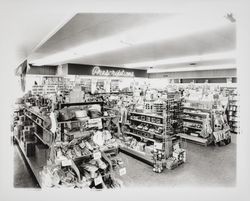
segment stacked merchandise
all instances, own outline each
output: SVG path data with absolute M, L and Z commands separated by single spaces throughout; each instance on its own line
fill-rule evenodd
M 173 146 L 173 151 L 172 156 L 167 159 L 166 162 L 166 168 L 171 170 L 175 168 L 181 164 L 185 162 L 186 162 L 186 150 L 182 148 L 181 149 L 181 145 L 180 141 L 177 141 Z
M 86 93 L 90 93 L 91 91 L 91 79 L 81 79 L 80 82 L 81 90 L 85 92 Z
M 37 95 L 43 95 L 44 93 L 44 86 L 42 85 L 36 85 L 32 86 L 32 94 Z
M 217 110 L 213 110 L 213 133 L 214 143 L 220 145 L 218 146 L 225 145 L 226 145 L 230 143 L 231 141 L 230 128 L 227 122 L 226 116 L 224 112 L 224 111 Z
M 178 133 L 180 133 L 183 129 L 183 121 L 182 117 L 183 113 L 183 99 L 176 99 L 178 100 L 174 100 L 174 108 L 172 124 L 173 130 L 175 134 Z
M 210 105 L 208 102 L 198 101 L 188 101 L 184 104 L 183 109 L 183 116 L 182 116 L 184 123 L 183 122 L 184 129 L 187 133 L 194 136 L 199 137 L 207 138 L 211 133 L 209 125 L 211 122 L 211 116 L 212 102 Z
M 112 163 L 104 152 L 108 151 L 110 155 L 114 149 L 117 154 L 118 145 L 108 130 L 102 130 L 102 110 L 100 106 L 94 103 L 85 105 L 81 108 L 74 107 L 69 110 L 69 106 L 57 111 L 52 111 L 44 107 L 45 101 L 37 100 L 36 97 L 30 95 L 22 100 L 22 106 L 18 108 L 14 120 L 13 130 L 15 138 L 33 172 L 36 177 L 38 182 L 41 187 L 71 187 L 108 188 L 113 188 L 121 185 L 114 179 L 112 172 Z
M 230 90 L 229 97 L 228 115 L 228 119 L 230 128 L 231 128 L 231 132 L 236 133 L 236 134 L 239 133 L 239 127 L 238 123 L 239 115 L 239 107 L 237 103 L 238 101 L 237 95 L 237 91 L 234 89 L 232 90 Z
M 153 166 L 153 170 L 156 172 L 162 172 L 165 165 L 166 159 L 172 156 L 172 138 L 173 130 L 174 116 L 177 120 L 177 114 L 179 118 L 181 107 L 181 101 L 177 102 L 173 99 L 169 99 L 163 100 L 158 99 L 158 100 L 153 102 L 148 99 L 144 104 L 144 108 L 140 108 L 139 106 L 135 106 L 136 110 L 129 112 L 128 119 L 123 135 L 122 141 L 121 150 L 138 158 Z

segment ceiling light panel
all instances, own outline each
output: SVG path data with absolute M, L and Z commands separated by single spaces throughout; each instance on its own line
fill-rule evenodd
M 147 67 L 155 66 L 172 64 L 197 62 L 211 60 L 215 60 L 228 59 L 235 58 L 235 51 L 230 51 L 228 52 L 223 52 L 211 54 L 201 55 L 197 55 L 184 57 L 180 57 L 165 59 L 152 61 L 133 63 L 123 65 L 128 68 L 132 68 Z
M 204 17 L 192 15 L 187 16 L 185 15 L 177 15 L 179 16 L 162 18 L 155 22 L 148 25 L 140 26 L 121 33 L 116 35 L 113 35 L 109 37 L 97 40 L 93 42 L 85 43 L 73 48 L 50 55 L 51 56 L 29 61 L 36 65 L 59 64 L 64 63 L 69 60 L 86 57 L 106 52 L 117 50 L 124 48 L 129 48 L 130 46 L 134 46 L 161 40 L 172 39 L 194 33 L 215 29 L 230 24 L 225 18 L 216 16 L 216 17 L 208 16 L 210 17 Z
M 197 71 L 210 70 L 214 70 L 231 69 L 236 69 L 236 64 L 228 64 L 224 65 L 218 65 L 202 66 L 196 66 L 188 67 L 184 67 L 180 68 L 182 67 L 167 69 L 149 69 L 148 68 L 147 73 L 155 73 L 172 72 L 176 72 L 193 71 Z

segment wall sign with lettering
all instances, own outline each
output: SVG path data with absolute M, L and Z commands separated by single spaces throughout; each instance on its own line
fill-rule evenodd
M 89 65 L 79 64 L 75 64 L 69 63 L 68 65 L 67 63 L 68 71 L 68 75 L 88 75 L 106 77 L 132 77 L 130 78 L 136 77 L 148 78 L 147 70 L 139 69 L 130 69 L 118 67 L 100 66 Z
M 107 76 L 122 77 L 134 77 L 134 72 L 131 72 L 123 70 L 100 70 L 102 69 L 98 66 L 95 66 L 92 71 L 92 75 L 97 76 Z

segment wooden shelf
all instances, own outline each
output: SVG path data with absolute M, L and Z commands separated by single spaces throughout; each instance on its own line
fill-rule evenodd
M 73 120 L 61 121 L 57 122 L 58 124 L 69 123 L 76 123 L 80 122 L 78 123 L 83 122 L 90 120 L 90 117 L 89 119 L 83 120 Z M 110 119 L 119 117 L 117 116 L 106 116 L 108 117 L 103 116 L 102 117 L 94 118 L 91 120 L 96 119 L 100 119 L 98 118 L 105 119 Z
M 39 114 L 28 108 L 25 108 L 25 109 L 38 117 L 43 120 L 44 120 L 44 117 L 43 117 Z
M 184 114 L 197 115 L 195 116 L 199 115 L 197 116 L 204 116 L 202 117 L 207 116 L 210 114 L 206 113 L 197 113 L 187 112 L 183 111 Z
M 151 117 L 163 119 L 163 116 L 161 116 L 153 114 L 142 113 L 136 112 L 130 112 L 131 114 L 135 114 L 145 116 L 150 116 Z
M 130 128 L 138 131 L 148 133 L 152 135 L 155 135 L 159 137 L 163 137 L 162 136 L 161 134 L 154 133 L 147 131 L 135 128 L 134 128 L 130 126 L 129 125 Z
M 208 139 L 206 139 L 199 137 L 189 135 L 182 133 L 181 133 L 177 135 L 181 137 L 181 138 L 189 140 L 193 142 L 201 144 L 207 146 L 208 144 Z
M 51 131 L 39 124 L 33 119 L 28 115 L 25 113 L 25 117 L 26 116 L 34 122 L 34 123 L 42 128 L 48 132 L 52 133 L 51 132 Z
M 197 130 L 200 130 L 201 132 L 202 128 L 197 128 L 189 126 L 187 126 L 183 125 L 183 127 L 189 128 Z
M 152 125 L 159 126 L 163 127 L 164 125 L 163 124 L 159 124 L 146 121 L 135 119 L 130 119 L 130 121 L 135 121 L 143 123 L 151 124 Z
M 151 158 L 146 156 L 145 153 L 136 151 L 131 148 L 127 147 L 120 147 L 120 150 L 125 153 L 139 159 L 148 164 L 152 166 L 153 166 L 154 163 L 152 159 Z
M 200 123 L 204 123 L 202 122 L 204 121 L 195 119 L 187 118 L 181 118 L 184 120 L 191 121 L 199 122 Z
M 143 139 L 149 140 L 150 141 L 155 142 L 156 140 L 142 136 L 131 132 L 123 132 L 126 133 L 124 134 L 131 135 L 142 138 Z
M 34 132 L 34 133 L 39 140 L 44 144 L 48 146 L 50 146 L 50 144 L 44 141 L 40 135 L 38 133 Z
M 61 109 L 65 107 L 74 106 L 87 105 L 91 105 L 98 104 L 102 105 L 105 103 L 101 101 L 97 101 L 95 102 L 85 102 L 71 103 L 61 103 L 59 106 L 60 110 Z
M 81 160 L 84 159 L 91 157 L 93 154 L 92 153 L 87 155 L 86 155 L 74 158 L 73 161 L 76 162 Z
M 209 109 L 201 108 L 197 108 L 185 106 L 181 107 L 184 109 L 197 110 L 205 111 L 209 113 L 210 113 L 211 110 Z

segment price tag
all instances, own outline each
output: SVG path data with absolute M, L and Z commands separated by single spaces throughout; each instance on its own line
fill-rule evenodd
M 120 169 L 119 170 L 119 175 L 122 176 L 126 174 L 126 168 L 125 167 Z
M 154 144 L 154 148 L 157 149 L 162 149 L 162 143 L 155 142 Z
M 85 147 L 85 143 L 83 142 L 82 142 L 78 145 L 83 149 Z
M 96 161 L 96 159 L 100 159 L 101 157 L 101 152 L 95 152 L 93 153 L 93 157 Z
M 98 177 L 94 179 L 95 186 L 101 184 L 103 181 L 101 176 L 99 175 Z
M 63 161 L 62 159 L 62 166 L 71 166 L 72 165 L 72 161 L 68 159 L 64 159 Z

